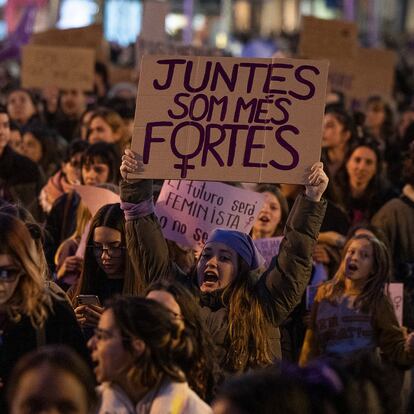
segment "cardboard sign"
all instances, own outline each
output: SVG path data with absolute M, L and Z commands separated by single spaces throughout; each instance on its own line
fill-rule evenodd
M 389 294 L 393 304 L 395 313 L 398 321 L 401 326 L 402 326 L 403 316 L 403 298 L 404 294 L 403 293 L 404 287 L 403 283 L 390 283 L 389 286 Z
M 88 91 L 93 90 L 94 78 L 95 51 L 88 49 L 71 48 L 67 49 L 55 47 L 35 46 L 30 45 L 23 47 L 22 55 L 22 85 L 26 88 L 43 88 L 52 86 L 64 89 L 78 89 Z
M 85 227 L 84 232 L 83 232 L 81 237 L 80 242 L 76 251 L 75 256 L 82 258 L 84 258 L 86 250 L 87 245 L 87 241 L 92 221 L 90 220 Z
M 103 36 L 103 28 L 101 24 L 95 24 L 85 27 L 61 30 L 59 29 L 51 29 L 46 31 L 33 34 L 30 40 L 30 44 L 46 46 L 51 46 L 86 48 L 94 49 L 96 53 L 96 59 L 105 62 L 108 60 L 109 54 L 108 46 Z
M 195 181 L 166 180 L 163 186 L 156 205 L 156 211 L 165 237 L 183 245 L 195 248 L 203 246 L 210 232 L 216 228 L 225 228 L 249 233 L 257 216 L 262 208 L 264 195 L 221 183 L 215 183 Z
M 170 6 L 168 2 L 162 1 L 146 0 L 143 5 L 142 23 L 140 36 L 142 39 L 146 39 L 158 42 L 164 42 L 166 39 L 165 25 L 165 21 L 166 17 L 170 10 Z
M 329 79 L 331 89 L 343 92 L 348 96 L 351 105 L 353 109 L 362 109 L 365 102 L 370 96 L 377 95 L 387 98 L 391 98 L 394 86 L 394 74 L 397 57 L 394 51 L 382 49 L 375 49 L 359 48 L 354 58 L 350 59 L 339 59 L 331 60 Z
M 278 255 L 279 251 L 280 244 L 284 237 L 274 237 L 270 238 L 257 239 L 253 241 L 258 250 L 265 260 L 265 266 L 268 267 L 270 263 L 274 256 Z
M 340 20 L 331 20 L 321 19 L 310 16 L 302 16 L 302 27 L 299 45 L 299 56 L 306 58 L 339 58 L 355 56 L 358 46 L 358 28 L 356 24 L 351 22 Z
M 93 186 L 83 185 L 74 185 L 74 189 L 80 196 L 84 205 L 89 209 L 93 217 L 102 206 L 109 204 L 120 203 L 121 201 L 119 195 L 107 189 Z
M 320 159 L 322 125 L 328 68 L 328 62 L 287 59 L 247 59 L 194 57 L 144 56 L 140 75 L 132 145 L 132 150 L 143 156 L 144 172 L 138 177 L 164 179 L 188 179 L 218 181 L 305 183 L 311 166 Z

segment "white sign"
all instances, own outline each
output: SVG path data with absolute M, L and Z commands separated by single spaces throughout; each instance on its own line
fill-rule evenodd
M 182 245 L 198 248 L 204 244 L 210 232 L 216 228 L 225 228 L 249 233 L 263 205 L 264 195 L 218 182 L 187 181 L 183 180 L 166 180 L 163 186 L 156 205 L 156 211 L 165 237 Z
M 120 203 L 120 199 L 119 195 L 107 189 L 93 186 L 83 185 L 75 185 L 74 189 L 80 196 L 84 204 L 90 211 L 93 217 L 102 206 L 109 204 Z

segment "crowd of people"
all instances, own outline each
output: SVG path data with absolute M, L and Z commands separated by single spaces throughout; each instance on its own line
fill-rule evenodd
M 331 93 L 324 116 L 321 160 L 310 169 L 306 187 L 279 183 L 259 184 L 254 188 L 265 200 L 250 234 L 219 228 L 212 231 L 200 252 L 165 239 L 154 208 L 162 181 L 127 179 L 131 175 L 143 169 L 139 155 L 130 150 L 136 97 L 134 88 L 111 88 L 104 65 L 97 65 L 95 93 L 85 93 L 79 90 L 29 90 L 16 87 L 1 96 L 0 117 L 0 412 L 21 413 L 177 414 L 330 413 L 414 413 L 414 398 L 410 394 L 410 370 L 414 363 L 414 267 L 414 106 L 395 111 L 390 103 L 378 96 L 368 97 L 364 111 L 350 112 L 341 94 Z M 121 202 L 102 206 L 93 216 L 74 187 L 81 184 L 100 187 L 120 195 Z M 253 240 L 283 236 L 279 252 L 266 268 Z M 403 324 L 399 324 L 389 293 L 389 282 L 404 283 Z M 306 301 L 306 289 L 310 286 L 317 290 L 311 304 Z M 78 254 L 84 235 L 86 239 L 85 254 Z

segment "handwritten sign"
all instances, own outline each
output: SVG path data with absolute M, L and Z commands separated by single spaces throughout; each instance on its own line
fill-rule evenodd
M 212 181 L 221 181 L 306 183 L 311 165 L 320 159 L 322 125 L 328 68 L 328 62 L 287 59 L 248 59 L 193 57 L 144 56 L 141 70 L 136 109 L 132 149 L 143 156 L 144 172 L 140 177 L 149 178 L 193 179 Z
M 390 283 L 389 286 L 389 294 L 394 307 L 394 310 L 398 321 L 400 325 L 402 325 L 403 317 L 403 293 L 404 287 L 403 283 Z
M 23 47 L 22 60 L 22 86 L 28 88 L 44 88 L 52 85 L 59 88 L 66 89 L 78 89 L 88 91 L 93 89 L 94 77 L 95 52 L 90 49 L 71 48 L 67 49 L 55 47 L 37 46 L 29 46 Z
M 75 185 L 74 189 L 80 196 L 84 205 L 88 208 L 93 216 L 96 214 L 99 209 L 105 205 L 109 204 L 120 203 L 120 199 L 119 195 L 107 189 L 93 186 L 83 185 Z
M 274 256 L 278 255 L 279 251 L 280 244 L 284 237 L 274 237 L 270 238 L 257 239 L 253 241 L 254 243 L 261 254 L 265 260 L 265 266 L 268 267 L 270 263 Z
M 53 29 L 33 34 L 30 40 L 30 45 L 49 46 L 56 46 L 68 48 L 83 48 L 94 49 L 96 53 L 96 59 L 105 62 L 109 59 L 109 46 L 103 36 L 103 28 L 101 24 L 95 24 L 85 27 L 61 30 L 59 29 Z
M 264 197 L 260 194 L 221 183 L 179 180 L 166 180 L 163 186 L 156 205 L 156 210 L 165 238 L 175 241 L 179 244 L 196 248 L 204 244 L 210 232 L 216 228 L 225 228 L 249 233 L 257 216 L 261 209 Z

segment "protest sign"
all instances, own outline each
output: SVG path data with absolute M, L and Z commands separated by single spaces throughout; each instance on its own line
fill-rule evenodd
M 249 233 L 257 216 L 261 210 L 264 199 L 262 194 L 220 183 L 179 180 L 166 180 L 163 186 L 156 205 L 156 211 L 165 237 L 182 245 L 198 248 L 204 244 L 211 230 L 218 228 L 225 228 Z
M 265 266 L 268 267 L 270 263 L 274 256 L 278 255 L 279 251 L 280 244 L 284 237 L 271 237 L 273 238 L 254 239 L 254 243 L 258 250 L 261 254 L 265 260 Z
M 63 30 L 57 29 L 51 29 L 46 31 L 33 34 L 30 40 L 30 44 L 46 46 L 56 46 L 68 48 L 85 48 L 94 49 L 96 53 L 96 60 L 107 62 L 109 55 L 109 51 L 107 43 L 104 39 L 103 34 L 103 28 L 101 24 L 95 24 L 88 26 L 79 28 L 67 29 Z
M 389 289 L 389 293 L 394 309 L 397 319 L 400 325 L 402 325 L 403 317 L 403 291 L 404 287 L 403 283 L 391 283 L 388 285 Z
M 93 90 L 94 78 L 94 72 L 95 52 L 90 49 L 49 47 L 28 45 L 23 47 L 22 54 L 22 85 L 26 88 L 43 88 L 52 86 L 64 89 L 78 89 L 88 91 Z
M 249 59 L 192 57 L 144 56 L 140 75 L 132 145 L 132 150 L 143 156 L 144 172 L 138 177 L 153 178 L 188 179 L 218 181 L 305 183 L 312 164 L 320 159 L 322 126 L 328 67 L 328 62 L 287 59 Z
M 120 203 L 120 199 L 119 195 L 107 189 L 93 186 L 83 185 L 74 185 L 74 189 L 80 196 L 84 205 L 88 208 L 93 216 L 95 215 L 98 210 L 102 207 L 107 204 Z
M 87 240 L 88 238 L 91 225 L 91 220 L 90 220 L 85 227 L 84 232 L 83 232 L 81 237 L 80 242 L 76 251 L 75 256 L 82 258 L 84 258 L 86 250 L 87 244 Z
M 141 27 L 140 38 L 158 42 L 164 42 L 166 39 L 165 24 L 165 20 L 170 8 L 169 3 L 164 1 L 146 0 L 143 5 L 142 23 Z
M 358 28 L 356 24 L 348 21 L 332 19 L 331 20 L 321 19 L 311 16 L 302 16 L 302 26 L 299 45 L 299 56 L 306 58 L 339 58 L 355 56 L 358 45 Z

